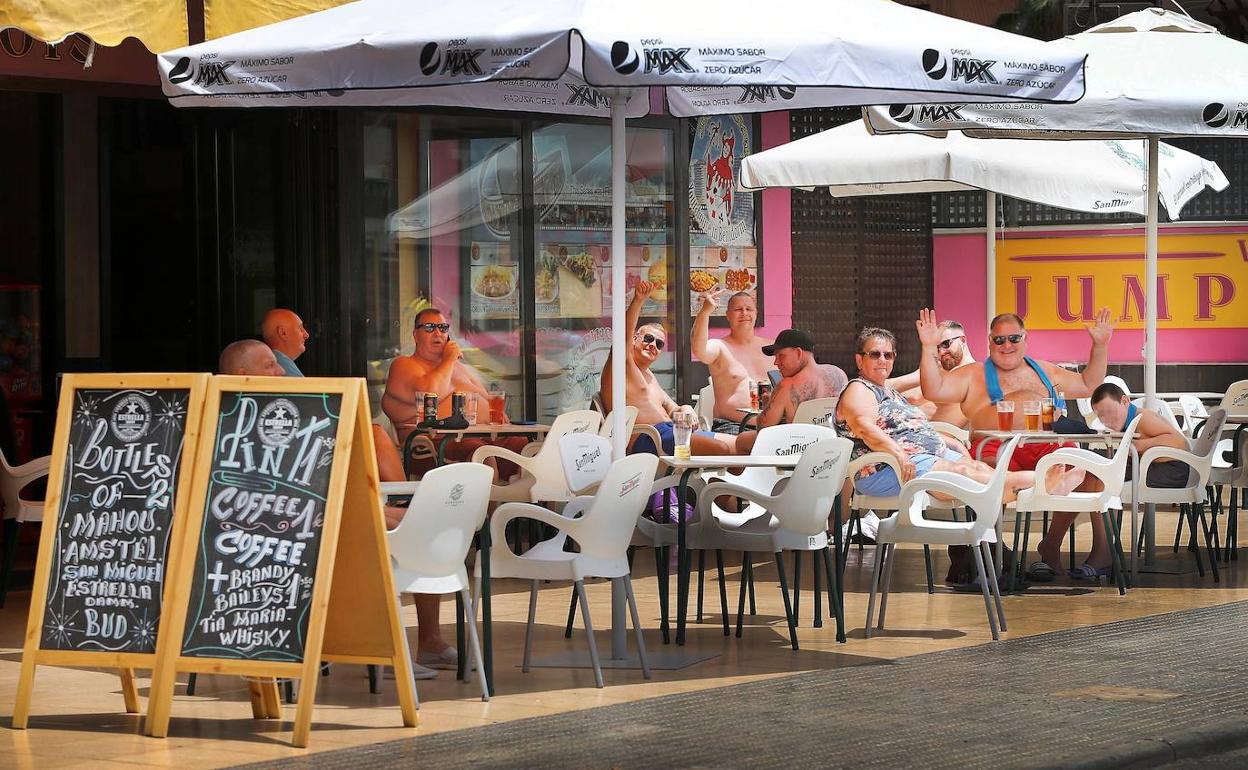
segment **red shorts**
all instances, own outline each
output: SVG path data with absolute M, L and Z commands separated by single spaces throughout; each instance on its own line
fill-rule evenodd
M 1011 456 L 1008 470 L 1013 471 L 1035 470 L 1037 464 L 1041 458 L 1063 447 L 1075 446 L 1070 443 L 1019 443 Z M 991 465 L 995 465 L 995 458 L 1003 442 L 999 439 L 985 438 L 971 444 L 970 453 L 973 458 L 977 457 Z M 982 446 L 982 452 L 978 449 Z

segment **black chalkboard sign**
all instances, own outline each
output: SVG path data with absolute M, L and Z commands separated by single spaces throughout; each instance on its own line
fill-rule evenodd
M 331 475 L 342 400 L 341 393 L 281 393 L 222 391 L 210 463 L 207 493 L 202 511 L 202 527 L 195 550 L 181 654 L 190 657 L 296 662 L 303 659 Z
M 168 552 L 191 393 L 190 388 L 92 388 L 73 391 L 71 422 L 61 478 L 54 544 L 49 563 L 40 637 L 40 649 L 132 653 L 155 653 Z

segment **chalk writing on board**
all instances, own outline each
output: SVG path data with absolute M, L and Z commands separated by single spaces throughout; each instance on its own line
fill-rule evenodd
M 194 574 L 181 652 L 186 656 L 291 661 L 302 660 L 333 461 L 341 394 L 283 394 L 224 392 L 222 397 L 205 506 L 202 531 L 196 546 Z
M 60 502 L 41 641 L 42 649 L 147 653 L 155 650 L 179 465 L 183 448 L 189 390 L 185 389 L 82 389 L 75 391 Z

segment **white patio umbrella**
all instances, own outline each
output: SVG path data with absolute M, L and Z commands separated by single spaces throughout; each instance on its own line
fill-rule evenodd
M 1207 136 L 1248 137 L 1248 47 L 1185 15 L 1155 8 L 1129 14 L 1052 44 L 1056 47 L 1074 46 L 1088 52 L 1096 70 L 1085 98 L 1075 105 L 954 105 L 938 107 L 905 104 L 865 110 L 865 118 L 873 132 L 961 130 L 975 137 L 1056 138 L 1142 138 L 1148 141 L 1148 204 L 1146 230 L 1146 269 L 1145 396 L 1152 399 L 1156 394 L 1157 258 L 1157 201 L 1160 136 Z
M 685 114 L 789 108 L 799 87 L 803 104 L 866 104 L 913 100 L 927 102 L 1010 99 L 1077 100 L 1084 91 L 1081 53 L 889 2 L 774 0 L 762 14 L 751 0 L 674 3 L 663 0 L 547 0 L 477 0 L 471 7 L 429 0 L 365 0 L 158 55 L 164 91 L 174 105 L 233 106 L 446 104 L 550 112 L 611 112 L 613 147 L 624 147 L 624 117 L 649 107 L 645 86 L 667 86 L 670 100 Z M 624 317 L 624 168 L 622 152 L 613 157 L 612 318 Z M 613 403 L 624 403 L 624 329 L 616 322 L 613 338 Z M 613 432 L 622 453 L 623 425 Z
M 978 190 L 988 192 L 987 276 L 987 317 L 995 316 L 995 193 L 1076 211 L 1146 213 L 1146 149 L 1144 140 L 1109 140 L 1070 142 L 1011 139 L 978 140 L 950 130 L 944 138 L 915 134 L 872 135 L 862 122 L 857 121 L 743 158 L 740 185 L 745 191 L 771 187 L 826 188 L 835 197 Z M 1184 205 L 1207 186 L 1219 191 L 1229 184 L 1218 165 L 1195 154 L 1163 143 L 1160 147 L 1159 193 L 1170 217 L 1177 220 Z

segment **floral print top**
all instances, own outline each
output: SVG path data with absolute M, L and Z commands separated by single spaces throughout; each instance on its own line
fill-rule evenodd
M 850 385 L 855 382 L 860 382 L 872 391 L 878 402 L 877 426 L 885 432 L 910 456 L 918 454 L 928 454 L 941 455 L 946 444 L 941 437 L 931 426 L 926 416 L 918 407 L 911 404 L 895 389 L 877 385 L 860 377 L 850 381 Z M 873 450 L 859 437 L 855 434 L 847 423 L 838 418 L 836 422 L 836 428 L 839 434 L 853 440 L 854 446 L 851 455 L 851 461 Z M 869 475 L 870 469 L 864 468 L 858 472 L 858 477 Z M 875 471 L 889 466 L 877 463 Z

